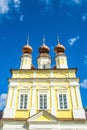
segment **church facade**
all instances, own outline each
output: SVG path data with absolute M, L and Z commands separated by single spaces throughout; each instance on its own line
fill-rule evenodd
M 21 57 L 20 69 L 12 69 L 11 72 L 12 76 L 9 80 L 8 93 L 6 106 L 4 110 L 2 122 L 3 122 L 3 127 L 0 129 L 5 130 L 56 130 L 87 130 L 87 121 L 84 109 L 83 109 L 80 92 L 79 78 L 77 76 L 76 78 L 76 73 L 77 69 L 75 68 L 69 68 L 68 66 L 67 57 L 65 54 L 65 48 L 58 40 L 58 44 L 54 47 L 55 55 L 55 61 L 56 65 L 52 68 L 51 67 L 51 58 L 49 54 L 50 49 L 49 48 L 45 43 L 45 39 L 43 37 L 43 42 L 41 47 L 39 49 L 39 55 L 37 59 L 38 69 L 35 68 L 32 64 L 32 48 L 29 44 L 29 40 L 28 40 L 26 45 L 22 48 L 22 53 L 23 53 Z

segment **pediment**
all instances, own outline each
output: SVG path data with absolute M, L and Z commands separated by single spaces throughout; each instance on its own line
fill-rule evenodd
M 40 111 L 39 113 L 37 113 L 28 119 L 28 122 L 46 122 L 53 123 L 51 122 L 57 123 L 58 119 L 56 117 L 44 110 Z

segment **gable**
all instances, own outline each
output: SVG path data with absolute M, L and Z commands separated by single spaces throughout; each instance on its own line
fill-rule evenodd
M 38 121 L 51 121 L 51 119 L 50 118 L 43 115 L 41 116 L 40 116 L 35 120 Z
M 28 119 L 28 122 L 50 122 L 48 123 L 53 122 L 57 122 L 58 120 L 56 117 L 46 111 L 43 110 L 41 111 L 38 113 L 37 113 Z

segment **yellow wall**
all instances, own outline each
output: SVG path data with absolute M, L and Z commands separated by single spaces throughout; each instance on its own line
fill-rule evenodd
M 30 114 L 29 110 L 16 110 L 15 114 L 15 118 L 29 118 Z
M 72 118 L 72 104 L 71 93 L 69 83 L 68 81 L 58 82 L 56 80 L 54 88 L 54 102 L 56 113 L 56 117 L 61 118 Z M 16 102 L 15 109 L 15 118 L 29 118 L 30 114 L 30 111 L 32 107 L 32 83 L 22 81 L 18 83 L 17 92 Z M 34 77 L 34 73 L 36 73 L 36 77 L 39 78 L 50 78 L 50 72 L 54 73 L 53 74 L 53 78 L 59 78 L 70 77 L 68 78 L 72 77 L 75 77 L 75 70 L 47 70 L 48 71 L 44 70 L 42 73 L 42 70 L 37 70 L 39 71 L 33 70 L 29 71 L 23 70 L 24 71 L 20 70 L 13 70 L 12 73 L 13 73 L 12 77 L 15 78 L 32 78 Z M 36 90 L 36 112 L 40 111 L 38 109 L 38 90 L 46 91 L 45 90 L 49 93 L 49 100 L 48 104 L 49 108 L 48 112 L 51 112 L 52 103 L 50 102 L 52 101 L 51 96 L 51 89 L 49 80 L 48 80 L 44 83 L 43 81 L 39 80 L 39 82 L 35 82 Z M 58 110 L 58 100 L 57 93 L 60 91 L 64 91 L 66 90 L 68 94 L 69 108 L 68 110 Z M 18 102 L 19 98 L 20 90 L 28 90 L 29 92 L 29 97 L 28 110 L 18 110 Z M 40 86 L 40 84 L 43 85 L 45 86 Z M 12 107 L 12 103 L 11 101 L 11 105 Z M 13 94 L 13 91 L 12 92 Z

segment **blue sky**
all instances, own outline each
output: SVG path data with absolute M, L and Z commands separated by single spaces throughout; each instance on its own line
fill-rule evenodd
M 57 32 L 60 38 L 60 42 L 66 47 L 66 53 L 68 60 L 68 64 L 69 68 L 78 68 L 77 73 L 77 77 L 81 78 L 80 79 L 81 91 L 83 106 L 87 106 L 87 0 L 0 0 L 0 109 L 2 109 L 5 103 L 6 96 L 8 89 L 8 78 L 11 77 L 10 73 L 10 69 L 20 68 L 20 58 L 22 54 L 21 50 L 24 45 L 25 45 L 27 40 L 27 36 L 29 35 L 30 39 L 30 45 L 32 46 L 33 50 L 33 63 L 37 68 L 36 58 L 37 60 L 38 54 L 38 49 L 41 45 L 42 43 L 42 39 L 43 35 L 45 35 L 46 43 L 50 48 L 50 54 L 52 58 L 52 67 L 55 63 L 54 56 L 55 58 L 54 48 L 57 43 Z

